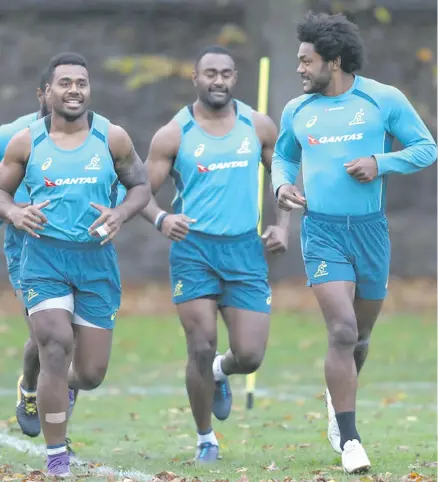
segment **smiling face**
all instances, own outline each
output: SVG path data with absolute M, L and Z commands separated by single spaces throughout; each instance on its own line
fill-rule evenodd
M 303 80 L 303 89 L 305 94 L 321 93 L 327 90 L 332 80 L 333 71 L 332 70 L 333 61 L 325 61 L 314 49 L 313 43 L 302 42 L 300 46 L 298 54 L 299 65 L 297 71 L 301 76 Z
M 193 74 L 193 81 L 196 88 L 199 99 L 206 105 L 215 111 L 223 108 L 229 103 L 233 96 L 232 92 L 237 80 L 237 72 L 232 58 L 228 55 L 224 54 L 207 53 L 199 62 Z
M 55 112 L 69 122 L 73 122 L 85 113 L 90 102 L 90 85 L 88 72 L 86 68 L 80 65 L 59 65 L 54 70 L 52 82 L 48 85 L 47 94 L 47 100 Z

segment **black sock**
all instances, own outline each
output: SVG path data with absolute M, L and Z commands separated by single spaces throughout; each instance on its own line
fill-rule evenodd
M 361 440 L 356 428 L 355 417 L 355 410 L 350 412 L 341 412 L 336 414 L 336 417 L 341 435 L 341 439 L 340 444 L 342 450 L 345 443 L 349 440 L 357 439 L 360 443 Z

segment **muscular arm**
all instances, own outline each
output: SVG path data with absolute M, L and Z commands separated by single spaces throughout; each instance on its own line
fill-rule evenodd
M 109 134 L 109 147 L 113 156 L 115 170 L 121 184 L 127 189 L 127 193 L 124 199 L 115 209 L 119 211 L 125 221 L 130 219 L 144 207 L 151 200 L 151 193 L 150 184 L 142 162 L 135 149 L 129 136 L 123 128 L 114 125 L 110 125 Z
M 378 175 L 384 175 L 393 173 L 406 174 L 414 173 L 434 163 L 436 159 L 436 143 L 422 120 L 404 94 L 392 86 L 381 100 L 381 109 L 383 113 L 387 131 L 404 145 L 404 149 L 399 151 L 380 154 L 376 154 L 373 156 L 376 160 L 378 169 Z
M 269 174 L 271 175 L 272 158 L 274 153 L 274 150 L 278 135 L 278 131 L 276 126 L 272 119 L 268 116 L 254 111 L 254 122 L 258 136 L 262 145 L 262 162 Z M 287 212 L 279 208 L 275 202 L 276 220 L 276 225 L 286 230 L 289 228 L 290 212 Z
M 145 169 L 150 180 L 152 193 L 156 194 L 169 174 L 178 151 L 180 143 L 180 129 L 176 121 L 172 121 L 158 130 L 152 139 L 147 159 L 145 165 Z M 153 195 L 151 200 L 147 206 L 141 211 L 142 216 L 150 222 L 154 224 L 159 213 L 164 212 L 158 205 Z
M 26 165 L 31 149 L 31 139 L 29 129 L 25 129 L 15 135 L 9 142 L 5 151 L 3 160 L 0 164 L 0 217 L 6 221 L 11 222 L 11 214 L 16 209 L 20 209 L 14 202 L 13 197 L 16 190 L 24 178 Z

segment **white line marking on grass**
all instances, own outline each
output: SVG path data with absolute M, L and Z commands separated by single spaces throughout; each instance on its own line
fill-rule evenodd
M 110 397 L 131 395 L 145 397 L 168 396 L 186 396 L 186 391 L 183 385 L 178 387 L 173 385 L 153 385 L 149 386 L 133 386 L 126 388 L 115 386 L 101 387 L 91 391 L 81 391 L 80 398 L 109 396 Z M 322 394 L 324 387 L 323 385 L 313 384 L 306 385 L 302 384 L 291 385 L 288 391 L 284 390 L 284 383 L 276 389 L 274 388 L 257 388 L 255 391 L 255 398 L 268 398 L 279 401 L 285 401 L 314 400 L 318 394 Z M 368 384 L 359 389 L 357 402 L 359 406 L 372 407 L 382 407 L 382 402 L 377 397 L 373 400 L 361 398 L 361 390 L 378 390 L 386 393 L 401 390 L 409 392 L 422 391 L 431 391 L 431 402 L 436 393 L 437 385 L 432 382 L 419 381 L 419 382 L 384 383 Z M 383 408 L 398 409 L 420 409 L 436 411 L 436 405 L 429 403 L 414 403 L 406 401 L 396 401 L 398 402 L 388 404 Z M 15 395 L 16 391 L 12 389 L 0 387 L 0 397 L 7 397 Z M 233 389 L 234 393 L 238 396 L 244 397 L 246 392 L 242 387 Z
M 86 461 L 73 457 L 71 461 L 72 466 L 81 466 L 85 467 L 88 473 L 100 476 L 104 476 L 113 475 L 113 476 L 121 479 L 128 478 L 138 481 L 151 481 L 155 476 L 134 469 L 128 470 L 117 469 L 104 465 L 97 467 L 91 468 Z M 19 452 L 27 453 L 32 456 L 45 457 L 46 455 L 46 450 L 44 445 L 37 445 L 27 440 L 23 440 L 19 438 L 0 431 L 0 445 L 7 446 Z

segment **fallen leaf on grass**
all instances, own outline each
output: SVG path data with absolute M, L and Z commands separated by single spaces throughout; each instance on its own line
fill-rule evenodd
M 122 448 L 118 447 L 113 449 L 112 448 L 112 452 L 121 452 L 122 450 Z
M 225 438 L 223 434 L 219 432 L 215 432 L 215 433 L 217 440 L 223 440 Z
M 142 452 L 138 452 L 138 455 L 142 458 L 146 460 L 151 459 L 149 458 L 151 457 L 146 454 Z
M 263 445 L 261 448 L 264 450 L 270 450 L 275 446 L 273 445 Z
M 176 431 L 180 429 L 181 428 L 175 425 L 170 425 L 168 426 L 164 426 L 163 429 L 167 431 Z
M 158 474 L 156 474 L 153 480 L 156 481 L 172 481 L 178 478 L 178 477 L 175 473 L 167 471 L 163 471 Z
M 409 451 L 409 446 L 399 446 L 396 448 L 400 451 Z
M 245 467 L 241 467 L 241 468 L 236 469 L 236 473 L 243 473 L 247 471 L 249 469 Z
M 433 479 L 429 477 L 422 474 L 420 474 L 416 472 L 412 472 L 407 475 L 403 477 L 402 476 L 401 482 L 431 482 L 434 480 Z
M 438 462 L 423 462 L 421 465 L 421 466 L 426 467 L 438 467 Z
M 284 420 L 288 420 L 289 421 L 293 419 L 293 416 L 291 415 L 286 415 L 282 418 L 284 418 Z
M 46 476 L 43 472 L 36 470 L 35 470 L 31 472 L 30 473 L 25 480 L 40 481 L 44 480 L 46 477 Z
M 102 466 L 102 464 L 97 462 L 91 462 L 93 461 L 89 462 L 88 463 L 88 467 L 92 469 L 97 468 Z
M 268 466 L 263 467 L 265 470 L 270 471 L 274 471 L 279 470 L 279 467 L 274 463 L 276 462 L 270 462 L 272 463 Z
M 414 422 L 418 420 L 417 417 L 413 416 L 407 416 L 406 419 L 407 421 L 411 421 Z
M 317 412 L 309 412 L 305 414 L 305 418 L 310 422 L 314 420 L 318 420 L 322 418 L 322 417 L 321 413 Z
M 295 455 L 290 455 L 283 457 L 287 460 L 293 460 L 295 459 Z
M 382 398 L 381 405 L 384 406 L 388 406 L 397 403 L 406 399 L 407 398 L 407 394 L 403 392 L 400 392 L 393 395 L 386 397 Z
M 140 419 L 140 415 L 137 413 L 132 412 L 129 414 L 132 421 L 136 421 Z
M 307 443 L 301 443 L 303 444 L 299 444 L 298 447 L 299 448 L 307 448 L 311 447 L 311 444 Z
M 250 427 L 250 425 L 246 424 L 239 424 L 238 427 L 244 429 L 249 429 Z

